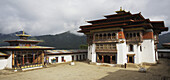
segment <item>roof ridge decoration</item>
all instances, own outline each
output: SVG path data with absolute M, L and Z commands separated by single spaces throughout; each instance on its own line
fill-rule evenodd
M 23 37 L 28 37 L 32 35 L 29 35 L 25 34 L 24 30 L 23 29 L 22 34 L 16 34 L 16 36 Z
M 124 11 L 121 6 L 119 11 L 114 11 L 117 13 L 126 12 L 124 8 Z

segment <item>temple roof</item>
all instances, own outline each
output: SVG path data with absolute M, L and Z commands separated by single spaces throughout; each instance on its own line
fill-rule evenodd
M 22 34 L 16 34 L 16 36 L 23 37 L 28 37 L 32 35 L 29 35 L 25 34 L 24 30 L 23 29 Z
M 2 52 L 0 52 L 0 57 L 4 57 L 9 56 L 9 55 Z
M 102 29 L 111 28 L 118 28 L 116 27 L 123 28 L 137 28 L 152 29 L 157 32 L 160 33 L 162 32 L 160 31 L 167 31 L 168 29 L 168 27 L 165 27 L 164 22 L 162 21 L 150 21 L 149 19 L 145 19 L 141 14 L 141 12 L 140 12 L 136 14 L 131 14 L 130 12 L 126 12 L 124 9 L 123 11 L 121 7 L 120 10 L 115 12 L 118 14 L 107 15 L 103 16 L 107 18 L 106 19 L 102 19 L 87 21 L 87 22 L 92 24 L 90 25 L 88 25 L 80 26 L 81 30 L 77 32 L 86 33 L 87 33 L 91 31 L 92 30 Z
M 0 47 L 0 50 L 24 50 L 22 49 L 27 50 L 33 50 L 31 49 L 38 50 L 45 50 L 54 49 L 54 47 L 50 47 L 38 46 L 2 46 L 4 47 Z
M 170 48 L 170 43 L 163 43 L 162 46 L 166 48 Z
M 55 48 L 53 47 L 48 47 L 40 46 L 36 46 L 35 42 L 36 43 L 43 42 L 42 40 L 29 40 L 26 38 L 32 35 L 29 35 L 25 34 L 24 30 L 22 34 L 17 34 L 15 35 L 20 37 L 20 39 L 12 40 L 10 40 L 4 41 L 10 43 L 10 46 L 4 46 L 0 47 L 0 50 L 50 50 Z
M 15 40 L 8 40 L 4 42 L 28 42 L 35 43 L 44 42 L 41 40 L 28 40 L 19 39 Z
M 24 30 L 23 29 L 22 34 L 17 34 L 15 35 L 20 37 L 20 39 L 12 40 L 7 40 L 4 42 L 10 42 L 8 43 L 16 42 L 14 43 L 18 42 L 17 43 L 23 42 L 28 43 L 35 43 L 44 42 L 41 40 L 29 40 L 26 38 L 32 35 L 29 35 L 25 34 Z
M 159 49 L 157 50 L 159 54 L 159 52 L 165 53 L 169 53 L 170 55 L 170 49 Z
M 86 50 L 47 50 L 47 54 L 52 55 L 63 54 L 67 54 L 80 53 L 84 53 L 88 51 Z

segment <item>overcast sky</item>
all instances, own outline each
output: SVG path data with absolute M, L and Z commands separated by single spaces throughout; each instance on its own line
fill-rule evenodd
M 165 24 L 166 27 L 170 27 L 170 0 L 0 0 L 0 33 L 10 33 L 22 30 L 24 29 L 24 31 L 32 35 L 56 34 L 60 33 L 71 30 L 69 31 L 76 33 L 77 30 L 79 30 L 79 26 L 87 23 L 84 21 L 90 20 L 103 18 L 104 15 L 110 14 L 114 14 L 116 12 L 115 11 L 119 10 L 121 5 L 126 11 L 129 11 L 133 13 L 137 13 L 141 12 L 141 13 L 145 18 L 149 18 L 151 20 L 162 20 L 166 23 Z

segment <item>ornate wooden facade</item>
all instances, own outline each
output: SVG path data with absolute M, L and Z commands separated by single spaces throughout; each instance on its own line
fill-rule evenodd
M 47 47 L 37 46 L 38 43 L 43 41 L 35 40 L 29 40 L 26 38 L 32 35 L 26 35 L 23 30 L 23 34 L 19 34 L 15 35 L 20 37 L 20 39 L 15 40 L 9 40 L 4 42 L 8 42 L 10 45 L 11 46 L 6 46 L 0 47 L 0 51 L 4 52 L 10 55 L 12 57 L 11 61 L 12 59 L 12 68 L 19 69 L 32 68 L 40 66 L 43 66 L 44 64 L 44 56 L 45 50 L 49 50 L 54 48 L 52 47 Z M 10 63 L 9 64 L 10 66 Z
M 127 46 L 131 44 L 135 45 L 139 46 L 142 51 L 142 47 L 141 45 L 145 46 L 146 43 L 143 41 L 148 39 L 150 40 L 154 40 L 155 50 L 155 57 L 156 55 L 157 48 L 156 47 L 158 43 L 158 36 L 162 31 L 166 31 L 169 29 L 168 28 L 164 26 L 164 22 L 162 21 L 150 21 L 149 19 L 145 19 L 141 14 L 142 13 L 132 14 L 131 12 L 127 12 L 124 10 L 120 9 L 119 11 L 116 11 L 117 14 L 108 15 L 104 16 L 106 18 L 104 19 L 95 20 L 91 21 L 86 21 L 92 25 L 88 25 L 80 26 L 80 28 L 81 30 L 77 32 L 83 33 L 87 35 L 87 42 L 89 46 L 88 51 L 89 52 L 88 55 L 92 57 L 90 58 L 89 56 L 89 59 L 93 62 L 100 62 L 113 63 L 117 63 L 117 59 L 119 61 L 118 64 L 120 63 L 121 64 L 128 62 L 129 61 L 126 61 L 122 60 L 124 62 L 121 62 L 121 58 L 122 59 L 129 59 L 128 50 Z M 135 57 L 138 53 L 139 55 L 139 52 L 137 53 L 134 52 L 133 54 L 136 54 Z M 122 50 L 125 52 L 123 53 L 120 51 L 118 50 Z M 139 60 L 138 64 L 139 63 L 144 62 Z M 121 55 L 127 55 L 126 57 L 124 56 L 124 57 Z M 118 46 L 122 44 L 123 46 Z M 119 55 L 123 57 L 118 57 Z M 120 49 L 123 48 L 124 46 L 124 49 Z M 131 61 L 135 62 L 132 60 L 131 60 Z

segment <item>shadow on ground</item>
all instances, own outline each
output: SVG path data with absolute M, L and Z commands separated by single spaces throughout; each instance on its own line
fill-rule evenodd
M 160 64 L 155 65 L 157 66 L 152 66 L 148 68 L 146 73 L 138 72 L 139 71 L 125 70 L 127 69 L 123 70 L 119 70 L 115 72 L 109 72 L 107 76 L 103 77 L 100 79 L 98 80 L 170 80 L 170 59 L 160 59 Z

